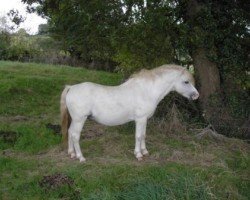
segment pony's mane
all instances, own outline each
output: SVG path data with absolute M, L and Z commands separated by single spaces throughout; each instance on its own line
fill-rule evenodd
M 177 71 L 189 74 L 189 76 L 191 76 L 192 77 L 190 73 L 183 67 L 178 65 L 172 64 L 168 64 L 170 65 L 163 65 L 159 67 L 150 70 L 144 69 L 143 69 L 140 71 L 131 75 L 129 79 L 136 78 L 150 79 L 152 80 L 158 77 L 167 72 L 172 70 L 173 71 Z

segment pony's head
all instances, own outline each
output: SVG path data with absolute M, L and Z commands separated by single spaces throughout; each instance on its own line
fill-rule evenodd
M 194 100 L 198 99 L 199 95 L 199 94 L 196 88 L 195 87 L 195 82 L 193 77 L 192 74 L 185 69 L 184 68 L 179 77 L 177 77 L 175 81 L 173 86 L 173 90 L 177 92 L 183 96 L 189 99 Z

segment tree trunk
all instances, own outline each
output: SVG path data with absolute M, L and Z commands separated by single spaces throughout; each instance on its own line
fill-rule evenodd
M 217 64 L 209 60 L 208 56 L 207 58 L 208 51 L 205 46 L 202 42 L 198 44 L 190 44 L 191 50 L 191 55 L 194 62 L 195 74 L 199 91 L 200 93 L 200 98 L 201 106 L 206 115 L 204 116 L 208 121 L 214 113 L 214 109 L 216 106 L 216 102 L 211 102 L 210 101 L 210 97 L 217 94 L 220 90 L 220 81 L 219 70 Z M 188 0 L 186 6 L 186 14 L 184 18 L 190 29 L 190 34 L 195 30 L 199 29 L 204 31 L 202 25 L 199 23 L 197 23 L 197 17 L 202 10 L 206 5 L 201 2 L 197 0 Z M 209 104 L 213 103 L 213 105 Z
M 213 95 L 217 94 L 220 90 L 220 80 L 219 71 L 217 65 L 213 62 L 208 59 L 206 55 L 206 50 L 203 48 L 197 48 L 192 55 L 194 63 L 196 80 L 197 80 L 199 90 L 200 94 L 200 99 L 202 106 L 202 107 L 205 111 L 209 105 L 209 98 Z

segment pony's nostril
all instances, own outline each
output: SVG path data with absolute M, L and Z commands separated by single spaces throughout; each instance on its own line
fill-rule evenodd
M 199 93 L 194 93 L 191 95 L 191 99 L 195 100 L 198 99 L 199 95 Z

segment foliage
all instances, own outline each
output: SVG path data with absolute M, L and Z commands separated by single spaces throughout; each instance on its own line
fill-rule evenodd
M 121 70 L 130 73 L 138 69 L 146 66 L 150 68 L 164 63 L 168 63 L 174 61 L 174 49 L 170 40 L 170 36 L 173 31 L 174 16 L 161 18 L 172 11 L 165 3 L 157 3 L 151 2 L 147 9 L 142 1 L 61 1 L 53 2 L 49 0 L 41 4 L 36 8 L 37 12 L 50 17 L 49 23 L 50 31 L 53 37 L 62 42 L 63 49 L 69 51 L 71 55 L 90 63 L 95 60 L 100 61 L 114 61 L 121 65 Z M 36 1 L 32 0 L 24 1 L 30 5 Z
M 7 33 L 11 31 L 11 27 L 8 22 L 8 20 L 6 16 L 0 16 L 0 33 L 4 33 L 3 32 Z
M 9 33 L 2 31 L 4 32 L 0 32 L 0 42 L 1 40 L 0 45 L 0 58 L 3 59 L 8 57 L 8 49 L 10 48 L 11 38 L 9 34 Z
M 23 60 L 28 60 L 34 56 L 36 52 L 27 37 L 27 33 L 23 30 L 22 29 L 17 33 L 16 32 L 15 36 L 10 34 L 10 33 L 5 32 L 1 32 L 0 35 L 1 39 L 3 39 L 2 45 L 1 48 L 0 59 L 5 60 L 19 60 L 19 61 Z
M 219 1 L 215 0 L 189 1 L 183 0 L 185 1 L 176 1 L 178 2 L 176 6 L 175 13 L 177 17 L 182 22 L 178 33 L 179 33 L 177 42 L 179 47 L 183 49 L 187 49 L 192 54 L 195 49 L 202 47 L 206 49 L 208 58 L 219 66 L 220 76 L 222 83 L 227 77 L 232 75 L 244 84 L 245 84 L 247 67 L 249 64 L 248 56 L 249 48 L 249 18 L 249 5 L 247 2 L 239 0 L 235 1 Z M 190 9 L 190 5 L 195 8 L 192 10 Z
M 49 23 L 51 32 L 54 38 L 64 42 L 62 44 L 63 49 L 69 51 L 71 55 L 89 62 L 95 60 L 109 60 L 114 51 L 114 50 L 111 44 L 113 34 L 119 29 L 120 17 L 119 13 L 122 9 L 118 6 L 120 1 L 58 1 L 53 3 L 48 1 L 47 4 L 42 7 L 44 13 L 50 16 L 50 20 Z
M 40 24 L 38 28 L 38 35 L 48 35 L 49 31 L 49 29 L 48 24 Z
M 43 35 L 38 35 L 32 36 L 27 34 L 27 32 L 23 29 L 21 29 L 17 32 L 11 34 L 7 32 L 0 32 L 0 39 L 1 40 L 0 47 L 0 60 L 27 61 L 34 62 L 55 63 L 60 64 L 64 59 L 68 55 L 61 51 L 59 47 L 59 43 L 50 37 Z
M 129 0 L 102 1 L 98 0 L 90 1 L 81 0 L 57 1 L 48 0 L 44 1 L 30 0 L 23 0 L 28 6 L 30 12 L 36 12 L 41 15 L 49 17 L 49 30 L 51 34 L 55 39 L 60 41 L 61 47 L 75 57 L 82 60 L 86 63 L 91 63 L 95 61 L 102 63 L 108 62 L 110 66 L 115 61 L 118 65 L 118 69 L 126 74 L 130 74 L 135 71 L 141 68 L 151 68 L 166 63 L 180 63 L 186 65 L 192 64 L 192 58 L 195 50 L 201 47 L 206 49 L 207 57 L 218 65 L 222 82 L 228 75 L 232 75 L 244 84 L 246 84 L 246 72 L 248 64 L 249 36 L 249 22 L 248 11 L 249 5 L 245 1 L 239 0 L 231 2 L 227 1 L 207 0 L 198 1 L 176 0 L 171 1 L 159 0 L 146 1 L 138 0 L 133 1 Z
M 14 29 L 18 27 L 19 27 L 19 25 L 25 21 L 25 18 L 21 15 L 20 15 L 18 10 L 15 10 L 14 9 L 10 10 L 7 14 L 8 18 L 9 17 L 13 24 L 15 24 L 16 27 L 12 26 L 12 29 Z
M 173 16 L 165 17 L 167 14 L 171 13 L 171 9 L 167 5 L 162 3 L 156 4 L 152 2 L 152 6 L 145 7 L 142 3 L 144 2 L 134 2 L 132 7 L 136 6 L 140 7 L 137 9 L 132 9 L 129 19 L 121 34 L 122 36 L 118 39 L 116 48 L 118 52 L 115 57 L 115 60 L 120 63 L 120 67 L 123 71 L 127 71 L 130 73 L 141 68 L 152 68 L 167 63 L 172 63 L 175 59 L 175 50 L 172 42 L 172 38 L 174 18 Z

